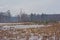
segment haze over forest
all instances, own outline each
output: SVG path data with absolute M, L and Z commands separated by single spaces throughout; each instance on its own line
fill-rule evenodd
M 46 14 L 58 14 L 56 13 L 60 14 L 60 0 L 0 0 L 0 12 L 4 11 L 2 12 L 4 12 L 8 10 L 10 10 L 12 15 L 15 16 L 13 15 L 19 14 L 21 9 L 24 11 L 26 11 L 24 12 L 28 14 L 32 13 L 36 13 L 41 14 L 42 12 Z

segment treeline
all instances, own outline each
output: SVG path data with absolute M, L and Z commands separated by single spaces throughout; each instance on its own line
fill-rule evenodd
M 38 14 L 30 13 L 32 14 L 21 13 L 18 15 L 14 17 L 13 18 L 9 10 L 6 12 L 0 12 L 0 23 L 11 22 L 33 22 L 38 23 L 42 23 L 55 22 L 60 21 L 60 14 Z
M 18 22 L 29 22 L 40 23 L 38 24 L 42 23 L 46 23 L 44 24 L 51 23 L 55 23 L 59 21 L 60 21 L 60 14 L 37 14 L 31 13 L 30 15 L 26 14 L 21 14 L 21 16 L 18 16 Z
M 11 22 L 11 17 L 10 10 L 6 11 L 8 12 L 0 12 L 0 23 Z

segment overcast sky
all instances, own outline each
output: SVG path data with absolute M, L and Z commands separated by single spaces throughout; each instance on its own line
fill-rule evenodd
M 30 14 L 31 12 L 36 13 L 40 13 L 41 15 L 42 12 L 48 14 L 52 13 L 50 14 L 54 13 L 52 14 L 56 13 L 54 14 L 60 13 L 60 0 L 0 0 L 0 11 L 5 11 L 10 10 L 12 14 L 16 14 L 20 12 L 21 9 L 27 13 Z

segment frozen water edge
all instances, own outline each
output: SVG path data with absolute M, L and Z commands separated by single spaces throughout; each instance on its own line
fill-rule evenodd
M 35 28 L 40 27 L 44 27 L 44 25 L 16 25 L 16 28 Z
M 17 25 L 13 26 L 2 26 L 7 28 L 14 27 L 19 29 L 26 28 L 35 28 L 44 27 L 48 27 L 52 25 Z

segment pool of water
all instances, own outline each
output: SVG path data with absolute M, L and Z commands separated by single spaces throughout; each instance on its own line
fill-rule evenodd
M 32 28 L 43 27 L 48 27 L 52 25 L 21 25 L 9 26 L 5 25 L 7 26 L 3 26 L 3 27 L 8 28 L 12 27 L 19 28 Z

